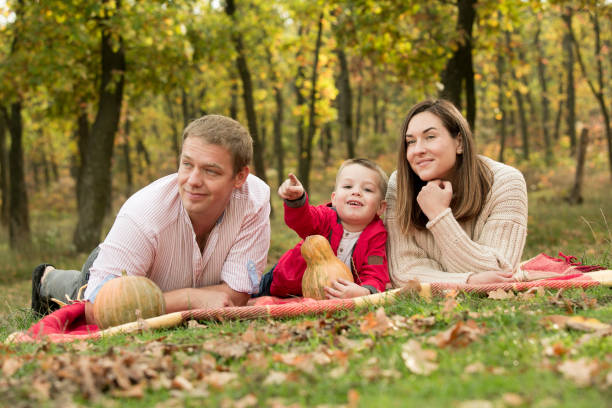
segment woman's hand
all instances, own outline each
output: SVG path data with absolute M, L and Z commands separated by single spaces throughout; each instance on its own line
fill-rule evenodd
M 326 295 L 328 299 L 344 299 L 357 297 L 371 294 L 369 290 L 356 284 L 356 283 L 340 278 L 331 285 L 331 287 L 326 287 L 324 288 Z
M 431 220 L 435 218 L 448 207 L 449 209 L 452 196 L 452 186 L 450 182 L 445 180 L 436 179 L 428 182 L 421 190 L 417 196 L 417 201 L 424 214 Z
M 512 282 L 514 281 L 512 273 L 506 273 L 490 271 L 491 272 L 485 272 L 475 273 L 471 275 L 468 279 L 466 283 L 473 284 L 503 283 L 508 282 Z
M 278 190 L 279 195 L 282 199 L 291 201 L 300 199 L 304 193 L 304 189 L 302 185 L 295 175 L 291 173 L 289 173 L 288 177 L 281 185 Z

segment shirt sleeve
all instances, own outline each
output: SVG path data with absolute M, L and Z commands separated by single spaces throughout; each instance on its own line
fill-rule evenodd
M 123 269 L 130 275 L 145 276 L 151 267 L 155 254 L 155 246 L 149 237 L 154 234 L 148 234 L 135 222 L 127 215 L 119 215 L 116 219 L 104 242 L 100 246 L 100 251 L 90 270 L 90 276 L 85 294 L 85 299 L 89 299 L 110 276 L 121 276 Z
M 378 292 L 382 292 L 386 289 L 386 285 L 389 281 L 389 277 L 386 250 L 387 232 L 384 229 L 370 238 L 368 242 L 368 250 L 365 259 L 366 263 L 361 266 L 358 276 L 359 281 L 358 284 L 364 287 L 369 286 L 375 288 Z
M 527 235 L 527 198 L 526 185 L 522 176 L 517 170 L 509 168 L 497 175 L 484 211 L 488 214 L 481 232 L 479 236 L 471 239 L 455 218 L 449 208 L 427 224 L 427 228 L 432 234 L 436 243 L 441 250 L 445 266 L 454 272 L 469 273 L 477 273 L 491 271 L 511 273 L 520 262 Z
M 310 206 L 307 194 L 305 194 L 302 199 L 297 200 L 294 202 L 289 202 L 285 201 L 284 206 L 284 218 L 286 225 L 295 231 L 302 239 L 314 234 L 324 235 L 328 233 L 330 222 L 330 217 L 337 217 L 334 210 L 325 206 Z
M 267 255 L 270 244 L 270 224 L 269 217 L 270 213 L 269 194 L 268 198 L 258 210 L 244 219 L 239 232 L 224 262 L 221 273 L 221 280 L 227 284 L 233 290 L 244 293 L 254 293 L 258 292 L 259 281 L 267 265 Z
M 390 178 L 386 197 L 387 207 L 384 220 L 388 231 L 387 249 L 390 277 L 394 286 L 399 287 L 406 285 L 409 281 L 415 279 L 421 282 L 432 282 L 439 281 L 463 283 L 467 280 L 466 274 L 448 272 L 444 271 L 441 264 L 428 256 L 425 250 L 416 243 L 413 235 L 406 236 L 402 233 L 395 213 L 396 203 L 396 174 L 394 173 Z

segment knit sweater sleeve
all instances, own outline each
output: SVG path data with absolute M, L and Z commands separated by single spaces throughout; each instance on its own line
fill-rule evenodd
M 433 236 L 436 244 L 440 249 L 446 266 L 449 270 L 466 274 L 471 272 L 476 273 L 488 271 L 512 272 L 519 263 L 526 240 L 527 228 L 527 194 L 525 181 L 521 173 L 512 167 L 488 160 L 494 174 L 494 180 L 489 197 L 481 214 L 475 222 L 483 224 L 479 236 L 470 237 L 454 217 L 450 209 L 446 210 L 426 225 Z
M 406 236 L 401 232 L 396 214 L 397 196 L 397 186 L 396 173 L 394 172 L 390 177 L 386 196 L 387 208 L 384 219 L 388 232 L 387 249 L 389 272 L 392 283 L 397 287 L 406 285 L 408 281 L 414 279 L 424 282 L 442 281 L 447 282 L 465 282 L 467 278 L 464 273 L 446 272 L 440 263 L 428 255 L 427 251 L 416 243 L 414 235 Z

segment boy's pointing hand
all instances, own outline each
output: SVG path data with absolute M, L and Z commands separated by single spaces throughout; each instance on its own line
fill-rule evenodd
M 279 188 L 278 193 L 281 198 L 285 200 L 296 200 L 301 198 L 304 193 L 304 189 L 301 183 L 293 173 L 289 173 L 288 178 L 283 182 Z

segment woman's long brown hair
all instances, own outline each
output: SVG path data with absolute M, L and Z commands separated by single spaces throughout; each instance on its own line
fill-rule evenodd
M 457 221 L 466 221 L 477 216 L 481 212 L 493 181 L 493 176 L 489 168 L 475 152 L 474 141 L 469 125 L 464 117 L 452 103 L 446 100 L 427 100 L 419 103 L 412 107 L 404 120 L 401 131 L 397 165 L 397 198 L 396 213 L 401 231 L 407 236 L 412 228 L 425 229 L 428 219 L 421 209 L 416 200 L 417 195 L 426 183 L 419 178 L 409 165 L 406 155 L 407 150 L 406 133 L 410 122 L 415 115 L 424 112 L 430 112 L 438 117 L 453 138 L 461 137 L 463 153 L 457 155 L 457 160 L 450 180 L 453 188 L 453 196 L 450 207 Z

